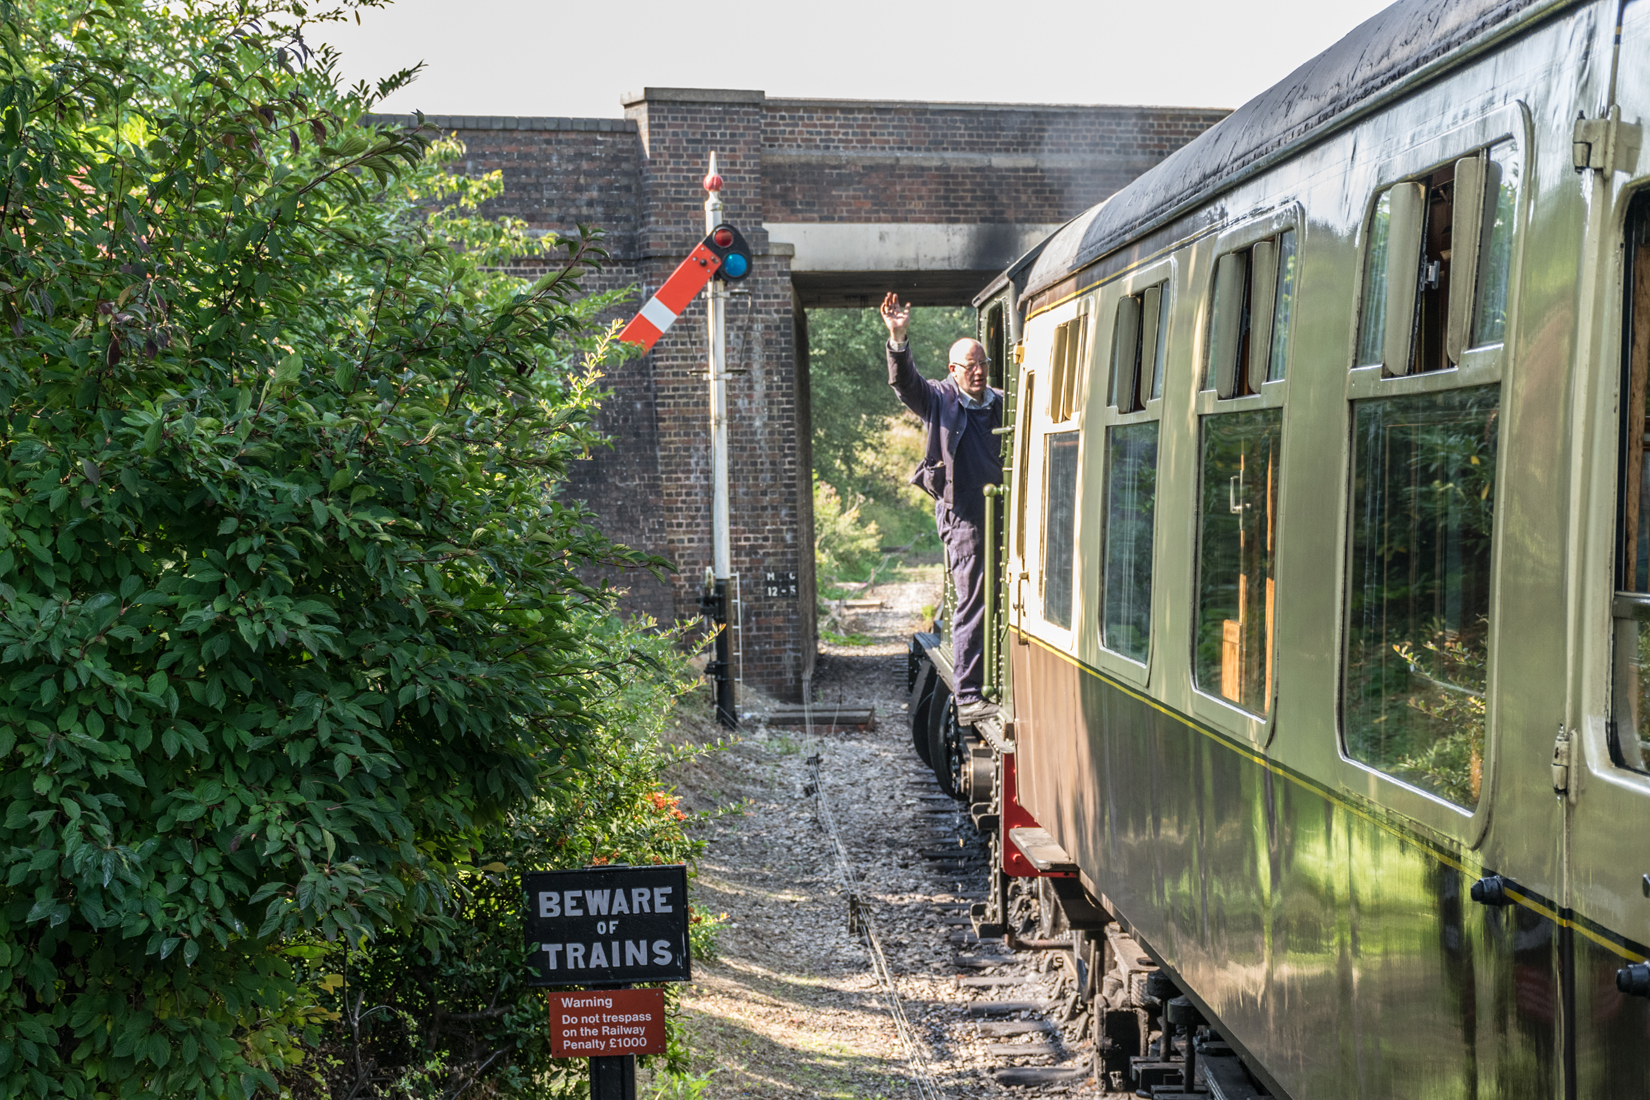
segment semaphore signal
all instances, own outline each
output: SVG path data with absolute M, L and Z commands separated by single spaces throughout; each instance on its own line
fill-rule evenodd
M 752 261 L 750 247 L 736 227 L 724 223 L 716 226 L 690 253 L 619 335 L 621 341 L 637 344 L 648 351 L 686 308 L 696 295 L 714 278 L 729 282 L 740 280 L 750 273 Z

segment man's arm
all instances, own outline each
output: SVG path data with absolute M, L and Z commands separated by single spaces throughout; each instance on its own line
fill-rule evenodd
M 910 307 L 901 303 L 896 293 L 888 293 L 880 306 L 880 313 L 889 333 L 887 348 L 889 383 L 904 404 L 926 423 L 929 419 L 933 396 L 930 384 L 915 368 L 907 337 Z

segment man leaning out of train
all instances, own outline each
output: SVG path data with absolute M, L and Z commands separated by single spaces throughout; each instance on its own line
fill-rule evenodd
M 952 628 L 958 722 L 967 727 L 995 714 L 997 708 L 982 698 L 984 663 L 985 486 L 1001 484 L 1003 467 L 998 436 L 993 432 L 1003 424 L 1003 394 L 986 383 L 989 363 L 984 346 L 972 337 L 958 340 L 950 348 L 947 378 L 943 382 L 926 379 L 917 371 L 908 343 L 910 308 L 889 292 L 879 308 L 888 332 L 887 355 L 890 383 L 904 405 L 922 420 L 926 429 L 926 455 L 910 481 L 935 498 L 935 515 L 957 596 Z

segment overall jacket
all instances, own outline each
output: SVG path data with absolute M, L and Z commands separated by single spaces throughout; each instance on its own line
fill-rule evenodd
M 897 350 L 889 344 L 887 351 L 890 384 L 904 405 L 915 413 L 926 425 L 926 456 L 909 481 L 949 507 L 954 508 L 957 474 L 955 463 L 959 442 L 969 422 L 963 394 L 951 378 L 935 381 L 924 378 L 916 369 L 908 346 Z M 993 429 L 1002 425 L 1003 395 L 1000 391 L 988 387 L 985 399 L 991 405 Z M 983 482 L 979 485 L 964 484 L 963 492 L 983 490 Z

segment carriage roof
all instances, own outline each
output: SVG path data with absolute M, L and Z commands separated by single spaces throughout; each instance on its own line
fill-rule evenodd
M 1067 223 L 1014 264 L 1004 276 L 1027 272 L 1023 296 L 1036 294 L 1132 241 L 1172 221 L 1271 164 L 1334 133 L 1412 82 L 1428 79 L 1445 60 L 1467 47 L 1489 48 L 1534 20 L 1573 4 L 1574 0 L 1401 0 L 1376 15 L 1110 197 Z M 999 278 L 981 299 L 1003 285 Z

